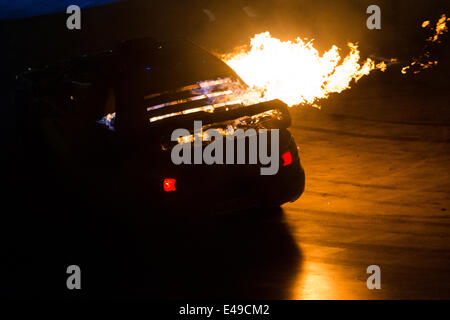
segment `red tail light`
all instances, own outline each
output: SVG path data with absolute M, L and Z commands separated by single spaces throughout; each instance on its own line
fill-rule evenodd
M 163 182 L 163 187 L 164 191 L 168 192 L 177 190 L 176 189 L 175 184 L 176 183 L 176 179 L 170 178 L 165 178 Z
M 283 166 L 287 166 L 291 164 L 292 164 L 292 155 L 290 151 L 285 152 L 282 156 L 281 156 L 283 160 Z

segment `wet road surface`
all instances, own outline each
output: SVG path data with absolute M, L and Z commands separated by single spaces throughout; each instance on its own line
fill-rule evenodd
M 298 278 L 292 286 L 291 297 L 298 299 L 375 299 L 446 298 L 450 297 L 450 250 L 449 181 L 448 126 L 435 127 L 405 124 L 369 121 L 330 116 L 320 117 L 316 115 L 309 118 L 296 118 L 292 130 L 300 146 L 302 160 L 307 173 L 307 186 L 303 197 L 294 203 L 283 206 L 284 219 L 302 254 L 302 261 L 298 269 Z M 368 290 L 365 282 L 367 278 L 366 267 L 373 264 L 381 267 L 382 290 Z
M 82 190 L 65 190 L 54 182 L 51 193 L 44 187 L 48 181 L 32 181 L 23 172 L 35 159 L 25 159 L 14 173 L 16 197 L 7 215 L 16 219 L 6 240 L 7 276 L 0 286 L 0 294 L 68 297 L 228 298 L 313 299 L 377 299 L 450 298 L 450 204 L 449 97 L 439 100 L 421 87 L 406 90 L 410 97 L 400 99 L 402 78 L 386 94 L 392 97 L 381 99 L 382 91 L 362 92 L 363 99 L 351 98 L 339 103 L 332 101 L 322 110 L 292 110 L 293 124 L 291 130 L 300 148 L 301 159 L 306 172 L 306 191 L 300 199 L 276 209 L 206 217 L 164 217 L 143 207 L 125 207 L 111 212 L 111 205 L 83 200 Z M 40 57 L 50 61 L 64 55 L 71 56 L 93 50 L 148 31 L 166 36 L 172 34 L 179 25 L 133 13 L 143 11 L 141 7 L 126 11 L 117 3 L 118 10 L 101 21 L 115 21 L 126 12 L 133 17 L 120 20 L 116 28 L 107 22 L 102 29 L 93 10 L 85 12 L 83 32 L 71 33 L 65 30 L 65 16 L 34 20 L 19 30 L 19 22 L 11 24 L 9 42 L 16 47 L 8 56 L 24 55 L 16 70 L 23 70 Z M 230 27 L 198 28 L 199 18 L 183 20 L 187 30 L 200 29 L 197 36 L 212 48 L 245 43 L 248 34 L 236 27 L 236 20 L 230 17 Z M 66 267 L 72 264 L 80 265 L 82 272 L 82 290 L 77 293 L 66 289 Z M 368 290 L 366 267 L 377 264 L 381 269 L 381 290 Z M 390 80 L 372 75 L 370 86 Z M 328 33 L 333 28 L 324 28 L 323 35 L 334 37 L 339 33 Z M 434 116 L 433 121 L 424 121 L 428 109 Z M 449 75 L 443 70 L 441 82 L 446 83 Z M 435 86 L 434 79 L 425 79 L 429 86 Z M 305 31 L 292 28 L 293 36 Z M 238 37 L 229 33 L 233 28 L 237 30 Z M 185 16 L 185 9 L 173 16 Z M 197 13 L 207 20 L 200 7 Z M 292 21 L 299 21 L 297 14 L 292 16 Z M 37 52 L 30 57 L 30 47 Z M 164 17 L 156 8 L 153 12 Z
M 298 201 L 283 205 L 281 209 L 255 210 L 224 215 L 164 217 L 143 207 L 119 209 L 117 214 L 105 209 L 89 207 L 76 192 L 70 195 L 70 202 L 63 201 L 44 214 L 27 216 L 27 222 L 15 236 L 27 240 L 13 250 L 14 279 L 9 291 L 19 295 L 24 292 L 41 295 L 43 287 L 47 295 L 99 297 L 201 298 L 304 299 L 391 299 L 450 298 L 450 220 L 448 126 L 404 123 L 393 121 L 377 121 L 312 109 L 292 110 L 293 124 L 291 130 L 300 148 L 300 154 L 306 173 L 306 191 Z M 65 289 L 65 268 L 71 264 L 80 265 L 83 271 L 83 291 L 75 294 Z M 381 290 L 369 290 L 366 285 L 368 265 L 378 265 L 381 269 Z M 30 288 L 24 274 L 30 266 L 39 271 L 41 284 Z M 54 194 L 31 202 L 37 207 L 47 208 L 59 196 Z

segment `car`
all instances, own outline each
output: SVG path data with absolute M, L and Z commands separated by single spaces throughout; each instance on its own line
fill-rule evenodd
M 149 37 L 123 42 L 114 49 L 61 61 L 41 68 L 29 70 L 17 76 L 16 97 L 23 140 L 27 156 L 41 162 L 39 171 L 52 172 L 51 176 L 72 187 L 73 192 L 87 194 L 101 203 L 139 203 L 140 210 L 153 210 L 214 213 L 235 211 L 256 207 L 274 207 L 298 199 L 305 189 L 305 175 L 300 160 L 297 145 L 288 129 L 291 121 L 287 105 L 278 100 L 244 103 L 245 92 L 250 89 L 229 66 L 208 51 L 185 40 L 158 41 Z M 256 134 L 278 132 L 276 144 L 279 166 L 275 174 L 263 175 L 260 169 L 265 166 L 260 163 L 209 164 L 173 163 L 173 151 L 176 146 L 196 138 L 193 128 L 195 121 L 201 122 L 201 129 L 215 128 L 225 136 L 238 129 L 248 132 L 255 130 Z M 248 160 L 252 141 L 251 135 L 232 136 L 238 146 L 242 141 Z M 173 138 L 174 130 L 182 128 L 192 134 Z M 202 137 L 199 144 L 204 148 L 213 142 Z M 266 140 L 268 151 L 273 147 L 272 138 Z

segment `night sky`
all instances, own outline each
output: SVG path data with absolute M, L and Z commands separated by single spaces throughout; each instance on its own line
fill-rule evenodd
M 77 5 L 82 8 L 96 6 L 111 3 L 119 0 L 16 0 L 12 1 L 10 0 L 0 0 L 0 19 L 15 19 L 48 14 L 65 11 L 68 6 L 73 5 Z

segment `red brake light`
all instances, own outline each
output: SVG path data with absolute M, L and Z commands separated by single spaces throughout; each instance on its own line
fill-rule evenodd
M 291 164 L 292 164 L 292 155 L 290 151 L 285 152 L 282 156 L 281 156 L 283 160 L 283 166 L 287 166 Z
M 176 189 L 175 187 L 176 179 L 170 178 L 166 178 L 165 180 L 164 178 L 163 187 L 164 191 L 168 192 L 171 191 L 175 191 Z

